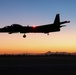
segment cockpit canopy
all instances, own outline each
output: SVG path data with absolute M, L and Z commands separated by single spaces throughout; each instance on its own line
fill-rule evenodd
M 6 26 L 3 28 L 12 28 L 10 27 L 15 28 L 13 27 L 18 28 L 23 27 L 19 24 L 13 24 L 10 26 Z
M 19 24 L 12 24 L 11 27 L 23 27 Z

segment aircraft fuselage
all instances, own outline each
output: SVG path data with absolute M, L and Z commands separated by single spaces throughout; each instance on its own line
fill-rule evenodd
M 8 34 L 17 33 L 24 33 L 23 37 L 25 38 L 27 36 L 24 34 L 29 33 L 47 33 L 48 34 L 50 32 L 56 32 L 60 31 L 60 28 L 66 26 L 61 24 L 70 23 L 70 21 L 64 21 L 60 22 L 60 17 L 58 13 L 55 18 L 54 23 L 50 24 L 41 25 L 37 26 L 23 26 L 19 24 L 13 24 L 10 26 L 6 26 L 2 28 L 0 28 L 0 32 L 3 33 L 10 33 Z

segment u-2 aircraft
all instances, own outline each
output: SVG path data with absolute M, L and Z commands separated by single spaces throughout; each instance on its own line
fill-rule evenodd
M 0 32 L 3 33 L 10 33 L 8 34 L 17 33 L 24 33 L 23 38 L 25 38 L 27 36 L 24 34 L 29 33 L 47 33 L 45 34 L 49 35 L 49 32 L 55 32 L 60 31 L 60 28 L 65 26 L 67 25 L 63 25 L 61 24 L 70 23 L 70 21 L 64 21 L 60 22 L 60 16 L 61 15 L 57 14 L 56 15 L 54 22 L 55 23 L 42 25 L 36 26 L 23 26 L 19 24 L 13 24 L 10 26 L 6 26 L 2 28 L 0 28 Z

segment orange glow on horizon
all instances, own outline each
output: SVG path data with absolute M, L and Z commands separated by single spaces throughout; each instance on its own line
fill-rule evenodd
M 32 54 L 38 53 L 36 54 L 40 53 L 44 53 L 49 51 L 54 52 L 76 52 L 76 41 L 75 43 L 76 39 L 76 36 L 73 32 L 70 37 L 70 34 L 62 33 L 50 33 L 50 35 L 48 36 L 45 34 L 34 34 L 36 33 L 32 34 L 33 33 L 29 34 L 26 34 L 27 37 L 25 38 L 21 37 L 24 35 L 22 34 L 10 34 L 12 35 L 6 34 L 1 34 L 0 37 L 0 44 L 1 42 L 0 47 L 0 54 L 21 54 L 26 53 L 24 54 L 29 53 L 34 53 Z

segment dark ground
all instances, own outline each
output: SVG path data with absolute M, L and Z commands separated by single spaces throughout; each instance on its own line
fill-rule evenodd
M 29 55 L 14 55 L 16 56 L 8 55 L 9 56 L 4 55 L 0 55 L 0 75 L 5 75 L 3 74 L 8 75 L 13 75 L 11 74 L 16 75 L 76 75 L 76 55 L 37 55 L 33 56 Z

